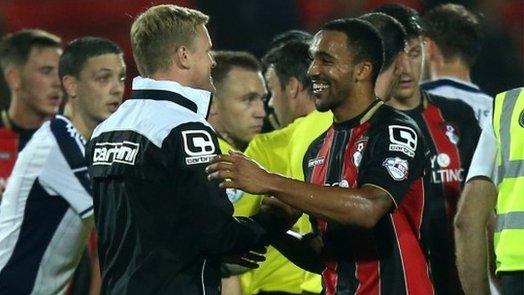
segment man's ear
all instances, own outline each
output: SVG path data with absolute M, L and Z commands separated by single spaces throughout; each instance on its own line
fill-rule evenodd
M 7 68 L 4 72 L 4 76 L 7 84 L 9 88 L 13 91 L 14 91 L 18 90 L 21 86 L 21 76 L 19 72 L 19 70 L 12 66 Z
M 62 84 L 64 89 L 66 93 L 69 98 L 75 98 L 77 95 L 77 80 L 74 76 L 68 75 L 67 75 L 62 78 Z
M 294 99 L 297 97 L 299 93 L 302 89 L 302 85 L 299 80 L 295 77 L 290 77 L 286 85 L 285 90 L 288 98 Z
M 191 53 L 188 47 L 186 46 L 181 46 L 177 48 L 176 52 L 173 57 L 174 59 L 173 64 L 177 65 L 178 67 L 183 69 L 187 69 L 191 68 Z
M 355 81 L 371 80 L 372 70 L 373 72 L 373 66 L 370 62 L 366 61 L 365 61 L 358 63 L 354 72 L 354 77 Z
M 432 61 L 436 60 L 439 56 L 441 56 L 440 50 L 436 44 L 433 40 L 429 38 L 425 38 L 426 44 L 427 42 L 426 49 L 426 58 L 428 61 Z

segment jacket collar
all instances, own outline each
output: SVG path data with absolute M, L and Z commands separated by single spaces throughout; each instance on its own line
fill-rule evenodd
M 209 91 L 184 86 L 177 82 L 164 80 L 156 80 L 149 78 L 145 78 L 138 76 L 133 79 L 132 88 L 133 91 L 131 97 L 133 99 L 145 99 L 168 100 L 178 104 L 192 111 L 205 118 L 207 118 L 210 107 L 212 95 Z

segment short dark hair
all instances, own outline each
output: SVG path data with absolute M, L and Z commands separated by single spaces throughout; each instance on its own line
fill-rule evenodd
M 5 36 L 0 43 L 0 66 L 4 69 L 10 66 L 20 67 L 26 63 L 30 53 L 33 48 L 45 48 L 49 47 L 56 48 L 61 48 L 61 38 L 48 32 L 38 29 L 25 29 Z
M 262 70 L 262 66 L 258 59 L 252 54 L 248 52 L 242 51 L 216 51 L 212 53 L 216 63 L 215 67 L 212 68 L 211 73 L 214 83 L 219 84 L 223 82 L 229 72 L 235 67 L 253 71 L 257 72 Z
M 263 57 L 262 61 L 266 69 L 273 65 L 274 69 L 283 90 L 291 77 L 297 78 L 302 84 L 305 89 L 312 90 L 310 86 L 311 84 L 311 80 L 307 73 L 311 60 L 309 53 L 309 43 L 301 40 L 294 40 L 283 44 L 283 45 L 272 49 Z
M 390 16 L 402 24 L 407 34 L 407 39 L 416 38 L 423 35 L 423 31 L 422 22 L 420 18 L 419 13 L 415 10 L 406 6 L 398 4 L 388 4 L 379 7 L 372 12 L 380 12 Z
M 346 19 L 337 19 L 329 22 L 322 26 L 321 30 L 326 31 L 338 31 L 344 33 L 347 37 L 348 41 L 347 43 L 348 49 L 353 53 L 353 61 L 355 64 L 363 61 L 369 61 L 372 65 L 372 83 L 375 83 L 383 64 L 384 58 L 383 41 L 378 31 L 368 22 L 360 19 L 352 18 L 348 18 Z
M 122 54 L 121 48 L 113 42 L 104 38 L 87 36 L 76 39 L 69 43 L 64 50 L 59 62 L 59 75 L 61 80 L 65 75 L 70 75 L 78 78 L 80 73 L 88 59 L 105 54 Z
M 313 35 L 307 32 L 299 30 L 288 30 L 273 37 L 270 44 L 270 50 L 277 47 L 281 46 L 286 43 L 292 41 L 300 41 L 309 42 L 313 39 Z
M 384 47 L 384 62 L 381 71 L 388 69 L 394 61 L 396 56 L 403 51 L 406 45 L 406 32 L 402 24 L 390 16 L 383 13 L 373 12 L 360 16 L 359 18 L 370 22 L 378 31 L 381 35 Z
M 427 36 L 434 41 L 442 53 L 445 61 L 458 57 L 462 58 L 469 67 L 473 65 L 481 50 L 483 38 L 483 31 L 479 15 L 467 10 L 464 6 L 456 4 L 444 4 L 436 7 L 427 12 L 423 18 L 423 22 Z

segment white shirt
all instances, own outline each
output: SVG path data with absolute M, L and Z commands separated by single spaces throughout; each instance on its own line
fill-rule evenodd
M 494 133 L 493 126 L 491 121 L 487 121 L 481 134 L 478 144 L 471 162 L 470 168 L 467 177 L 466 182 L 472 178 L 478 176 L 483 176 L 487 177 L 493 181 L 491 182 L 497 183 L 496 170 L 497 141 Z
M 429 93 L 432 94 L 454 99 L 458 99 L 468 104 L 473 110 L 481 128 L 491 120 L 493 105 L 493 98 L 490 96 L 482 92 L 478 86 L 469 82 L 449 76 L 445 76 L 431 81 L 425 81 L 421 83 L 421 87 Z

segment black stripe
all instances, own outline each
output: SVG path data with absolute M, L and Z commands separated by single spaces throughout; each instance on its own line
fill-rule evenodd
M 326 176 L 326 183 L 332 185 L 341 181 L 342 174 L 343 170 L 345 151 L 347 145 L 350 137 L 351 137 L 353 129 L 349 128 L 339 130 L 338 128 L 334 130 L 334 136 L 332 145 L 329 154 L 328 172 Z
M 190 100 L 177 93 L 169 91 L 161 90 L 133 90 L 130 99 L 144 99 L 161 100 L 165 100 L 173 102 L 178 104 L 196 113 L 198 109 L 197 104 Z
M 84 214 L 88 212 L 92 209 L 93 209 L 93 206 L 90 206 L 90 207 L 86 209 L 81 212 L 80 213 L 79 215 L 83 217 Z
M 379 238 L 376 242 L 380 254 L 381 252 L 380 263 L 380 284 L 379 286 L 380 294 L 389 294 L 402 295 L 406 294 L 406 283 L 404 273 L 411 270 L 407 270 L 403 265 L 400 246 L 398 242 L 399 237 L 394 228 L 392 220 L 391 214 L 386 214 L 379 222 L 374 229 L 375 232 L 375 236 Z M 412 255 L 412 253 L 402 253 L 405 255 Z
M 52 133 L 55 137 L 61 152 L 71 169 L 74 170 L 79 168 L 86 167 L 86 162 L 81 150 L 76 139 L 68 130 L 68 128 L 73 128 L 72 124 L 59 116 L 51 121 L 50 126 Z M 91 195 L 91 185 L 87 170 L 75 172 L 74 174 L 85 190 Z M 81 136 L 78 133 L 77 136 Z
M 439 80 L 423 83 L 421 86 L 423 90 L 429 91 L 442 86 L 448 86 L 460 89 L 468 92 L 477 93 L 484 93 L 478 89 L 449 79 L 439 79 Z

